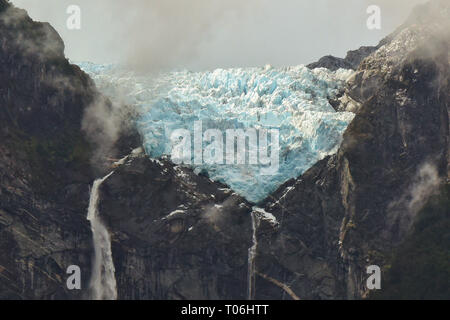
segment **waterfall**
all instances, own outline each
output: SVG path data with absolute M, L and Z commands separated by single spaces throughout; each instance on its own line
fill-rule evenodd
M 90 198 L 87 218 L 90 222 L 92 231 L 95 255 L 92 267 L 92 272 L 90 282 L 90 288 L 93 300 L 113 300 L 117 299 L 117 288 L 115 276 L 115 270 L 112 257 L 111 245 L 111 241 L 109 233 L 107 229 L 100 219 L 98 213 L 99 191 L 100 185 L 114 172 L 112 172 L 103 178 L 95 180 L 92 187 Z
M 257 240 L 256 233 L 259 223 L 259 221 L 254 210 L 251 213 L 252 229 L 253 233 L 252 238 L 253 245 L 248 249 L 248 295 L 247 293 L 248 300 L 253 300 L 255 295 L 255 281 L 256 269 L 255 260 L 257 248 Z

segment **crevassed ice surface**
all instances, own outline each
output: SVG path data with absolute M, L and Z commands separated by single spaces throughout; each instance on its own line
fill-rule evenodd
M 263 199 L 288 179 L 297 177 L 325 156 L 335 153 L 342 139 L 343 132 L 355 115 L 347 112 L 335 112 L 327 99 L 335 96 L 343 86 L 352 71 L 340 69 L 334 73 L 325 69 L 310 70 L 303 66 L 280 68 L 265 67 L 257 68 L 218 69 L 213 71 L 201 72 L 177 71 L 150 77 L 136 75 L 117 68 L 111 65 L 98 65 L 90 63 L 79 63 L 80 67 L 92 77 L 101 91 L 115 101 L 119 101 L 135 105 L 140 115 L 136 125 L 144 138 L 144 146 L 147 154 L 155 158 L 165 155 L 171 155 L 173 145 L 170 139 L 170 131 L 182 128 L 187 129 L 194 135 L 194 121 L 202 120 L 203 132 L 207 129 L 220 129 L 223 133 L 225 150 L 225 130 L 241 128 L 270 129 L 279 129 L 280 154 L 278 171 L 272 175 L 262 175 L 261 165 L 210 165 L 206 164 L 192 165 L 197 172 L 206 171 L 211 179 L 225 183 L 236 192 L 252 202 L 257 202 Z

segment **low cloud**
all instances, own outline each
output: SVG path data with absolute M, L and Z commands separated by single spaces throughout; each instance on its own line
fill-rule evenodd
M 413 212 L 416 213 L 421 209 L 429 198 L 438 188 L 441 182 L 438 173 L 437 168 L 434 164 L 430 163 L 425 163 L 419 170 L 414 182 L 409 192 L 407 205 L 408 209 Z
M 136 0 L 122 1 L 100 0 L 80 0 L 74 1 L 81 8 L 82 30 L 68 30 L 66 26 L 66 8 L 74 2 L 70 0 L 11 0 L 29 11 L 32 17 L 44 21 L 50 21 L 60 33 L 66 42 L 68 56 L 75 61 L 89 61 L 101 63 L 119 62 L 133 65 L 135 69 L 152 71 L 170 68 L 207 69 L 223 67 L 261 66 L 268 64 L 284 66 L 310 63 L 327 54 L 342 56 L 350 49 L 355 49 L 362 45 L 374 45 L 403 22 L 415 5 L 427 0 L 347 0 L 343 1 L 327 0 L 244 0 Z M 381 30 L 368 30 L 366 23 L 368 16 L 366 10 L 369 5 L 380 5 L 382 22 Z
M 402 239 L 406 233 L 410 230 L 418 213 L 423 207 L 431 196 L 436 192 L 437 192 L 442 181 L 439 175 L 437 167 L 432 161 L 429 161 L 420 166 L 415 176 L 412 180 L 409 187 L 400 198 L 390 203 L 388 207 L 387 226 L 391 230 L 395 229 L 396 233 L 398 239 Z
M 134 131 L 135 126 L 134 122 L 136 118 L 135 110 L 133 106 L 115 103 L 111 103 L 107 98 L 99 95 L 94 102 L 89 105 L 85 110 L 82 122 L 82 129 L 86 134 L 89 140 L 93 143 L 95 148 L 92 160 L 94 167 L 103 168 L 110 165 L 111 163 L 121 150 L 117 150 L 117 143 L 119 139 L 125 135 Z M 134 147 L 133 142 L 129 141 L 129 147 Z

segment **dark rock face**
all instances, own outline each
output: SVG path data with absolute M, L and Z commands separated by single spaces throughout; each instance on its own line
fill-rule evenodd
M 446 184 L 437 192 L 430 197 L 426 204 L 418 213 L 413 229 L 400 246 L 397 247 L 389 260 L 389 267 L 384 274 L 384 289 L 369 294 L 369 299 L 385 299 L 436 300 L 448 300 L 450 287 L 450 262 L 448 255 L 450 244 L 450 195 L 450 184 Z
M 151 160 L 145 156 L 141 155 L 130 159 L 109 177 L 101 187 L 101 198 L 100 213 L 111 229 L 113 240 L 112 248 L 115 263 L 119 297 L 123 299 L 245 299 L 247 292 L 247 253 L 251 243 L 250 204 L 227 188 L 195 174 L 191 170 L 175 166 L 166 160 Z
M 258 229 L 257 236 L 258 242 L 256 262 L 256 267 L 259 273 L 269 276 L 289 286 L 300 299 L 330 299 L 342 297 L 344 293 L 344 282 L 337 275 L 341 273 L 339 267 L 338 237 L 340 225 L 345 213 L 339 190 L 340 177 L 336 164 L 336 157 L 328 157 L 315 165 L 300 178 L 289 181 L 281 187 L 270 197 L 260 205 L 275 216 L 280 224 L 274 228 Z M 286 293 L 261 277 L 256 281 L 256 299 L 291 299 Z
M 89 146 L 80 131 L 80 126 L 83 109 L 94 97 L 95 91 L 91 80 L 75 66 L 70 65 L 63 55 L 64 45 L 56 32 L 48 24 L 33 22 L 24 11 L 12 7 L 4 1 L 0 1 L 0 138 L 0 240 L 0 297 L 10 299 L 61 299 L 82 298 L 81 292 L 66 290 L 66 268 L 74 263 L 89 271 L 91 251 L 91 234 L 85 216 L 85 205 L 88 199 L 88 187 L 91 179 L 89 165 Z M 83 288 L 87 283 L 87 275 L 81 279 Z
M 105 174 L 106 167 L 91 169 L 92 146 L 87 142 L 82 130 L 82 120 L 86 109 L 94 103 L 105 103 L 92 82 L 77 66 L 70 65 L 63 55 L 64 46 L 57 33 L 47 24 L 32 21 L 24 11 L 13 7 L 3 0 L 0 3 L 0 137 L 3 142 L 0 147 L 0 247 L 3 253 L 0 258 L 0 298 L 13 299 L 73 299 L 88 298 L 88 286 L 93 252 L 91 231 L 86 217 L 90 187 L 94 179 Z M 110 224 L 113 235 L 113 248 L 119 286 L 119 298 L 161 299 L 168 298 L 246 298 L 247 251 L 251 244 L 250 205 L 225 187 L 184 169 L 176 168 L 167 161 L 153 162 L 145 157 L 136 157 L 129 163 L 118 168 L 103 187 L 100 209 Z M 128 130 L 119 137 L 115 147 L 118 156 L 127 154 L 140 143 L 140 136 L 133 130 Z M 74 264 L 80 266 L 82 273 L 82 291 L 68 291 L 66 285 L 66 268 Z M 162 219 L 182 205 L 186 207 L 185 213 Z
M 326 68 L 332 71 L 335 71 L 341 68 L 346 69 L 352 69 L 356 70 L 363 59 L 370 55 L 380 47 L 378 46 L 363 46 L 356 50 L 349 51 L 345 58 L 340 58 L 329 55 L 323 57 L 316 62 L 307 65 L 307 67 L 311 69 L 320 68 Z
M 448 21 L 450 4 L 433 2 L 439 9 L 425 25 L 413 25 L 399 31 L 375 52 L 363 60 L 354 77 L 349 83 L 348 92 L 360 105 L 355 118 L 349 126 L 337 155 L 320 161 L 301 177 L 286 184 L 263 203 L 265 210 L 274 214 L 280 222 L 280 226 L 269 233 L 259 235 L 257 266 L 260 272 L 288 284 L 300 298 L 360 298 L 367 295 L 365 267 L 374 264 L 385 266 L 386 256 L 410 233 L 418 211 L 430 194 L 439 189 L 439 184 L 448 182 L 450 81 Z M 258 278 L 256 297 L 278 299 L 285 296 L 281 290 L 268 290 L 266 279 Z M 287 250 L 290 244 L 292 251 Z
M 324 68 L 328 69 L 332 71 L 335 71 L 341 68 L 346 69 L 354 69 L 354 66 L 344 58 L 335 57 L 331 55 L 328 55 L 321 58 L 316 62 L 307 65 L 307 67 L 311 69 L 320 68 Z

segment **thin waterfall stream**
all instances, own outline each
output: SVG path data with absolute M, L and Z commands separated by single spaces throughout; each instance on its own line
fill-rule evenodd
M 115 275 L 115 269 L 112 256 L 111 245 L 111 238 L 107 228 L 100 219 L 98 210 L 99 194 L 99 189 L 102 183 L 115 172 L 112 172 L 102 178 L 94 181 L 91 191 L 87 218 L 90 222 L 93 236 L 94 250 L 95 253 L 90 282 L 91 297 L 95 300 L 117 300 L 117 285 Z
M 248 300 L 254 300 L 255 294 L 255 285 L 256 267 L 255 260 L 257 249 L 257 238 L 256 233 L 259 225 L 259 221 L 254 210 L 251 212 L 252 230 L 252 245 L 248 251 L 248 291 L 247 296 Z

